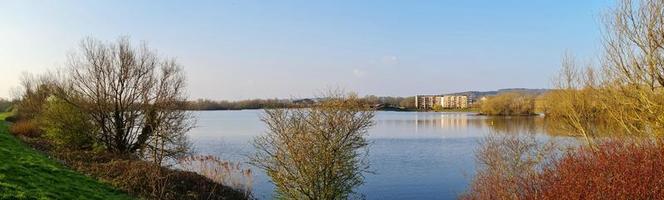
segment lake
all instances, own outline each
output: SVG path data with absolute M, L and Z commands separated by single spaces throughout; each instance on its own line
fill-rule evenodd
M 387 112 L 378 111 L 375 118 L 376 125 L 369 130 L 369 157 L 371 174 L 366 174 L 365 183 L 357 191 L 368 199 L 454 199 L 465 190 L 474 175 L 475 167 L 474 151 L 478 147 L 480 139 L 489 134 L 534 134 L 539 138 L 550 138 L 546 131 L 542 117 L 496 117 L 478 116 L 472 113 L 432 112 Z M 192 130 L 190 134 L 196 153 L 214 155 L 226 160 L 243 161 L 254 151 L 251 142 L 254 137 L 266 133 L 260 118 L 262 110 L 244 110 L 240 111 L 204 111 L 194 112 L 198 119 L 197 127 Z M 254 169 L 253 195 L 260 199 L 271 199 L 274 187 L 264 173 Z

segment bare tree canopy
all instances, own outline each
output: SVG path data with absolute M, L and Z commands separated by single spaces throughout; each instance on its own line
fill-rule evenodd
M 185 77 L 181 66 L 172 59 L 162 59 L 152 50 L 143 44 L 138 48 L 131 46 L 128 38 L 121 38 L 112 43 L 106 43 L 89 38 L 82 41 L 79 50 L 71 55 L 68 61 L 68 75 L 62 83 L 61 92 L 63 99 L 76 106 L 90 116 L 99 130 L 98 139 L 108 150 L 115 153 L 128 154 L 142 152 L 144 156 L 152 157 L 159 162 L 165 157 L 178 155 L 187 151 L 188 145 L 185 134 L 193 125 L 192 119 L 188 113 L 181 109 L 186 100 L 185 89 Z
M 608 14 L 605 20 L 605 35 L 604 44 L 606 55 L 604 64 L 606 68 L 612 76 L 612 81 L 617 81 L 632 85 L 646 86 L 652 90 L 663 87 L 664 81 L 664 1 L 658 0 L 640 0 L 636 2 L 629 0 L 622 0 L 618 7 Z
M 573 56 L 567 55 L 563 58 L 561 71 L 556 84 L 557 89 L 547 94 L 545 110 L 547 118 L 561 121 L 565 128 L 585 137 L 589 144 L 594 137 L 616 134 L 634 136 L 664 136 L 664 76 L 664 0 L 620 0 L 618 6 L 607 13 L 604 23 L 604 56 L 600 59 L 601 67 L 580 67 Z
M 262 120 L 267 125 L 268 131 L 266 135 L 256 138 L 254 145 L 258 151 L 252 159 L 253 164 L 265 170 L 277 187 L 277 193 L 280 198 L 293 199 L 348 199 L 355 188 L 363 183 L 363 172 L 366 172 L 368 165 L 365 159 L 367 142 L 365 136 L 368 128 L 372 126 L 374 113 L 365 106 L 354 96 L 343 96 L 335 95 L 310 108 L 302 109 L 282 109 L 266 110 Z

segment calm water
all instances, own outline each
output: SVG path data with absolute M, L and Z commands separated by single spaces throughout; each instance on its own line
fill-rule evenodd
M 375 173 L 366 175 L 366 183 L 357 190 L 368 199 L 454 199 L 465 190 L 473 176 L 475 168 L 474 151 L 478 145 L 478 140 L 488 134 L 535 134 L 539 137 L 547 138 L 541 117 L 522 117 L 502 118 L 479 116 L 469 113 L 377 112 L 376 117 L 376 126 L 369 131 L 370 146 L 369 151 L 370 169 Z M 255 110 L 243 111 L 204 111 L 195 113 L 198 118 L 198 127 L 190 132 L 197 153 L 215 155 L 227 160 L 246 161 L 246 157 L 254 151 L 250 143 L 252 138 L 265 132 L 264 125 L 258 120 L 263 111 Z M 255 169 L 254 186 L 254 195 L 261 199 L 270 199 L 273 187 L 264 173 Z

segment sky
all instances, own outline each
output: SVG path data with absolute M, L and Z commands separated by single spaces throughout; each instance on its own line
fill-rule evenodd
M 225 1 L 152 1 L 142 0 L 94 1 L 59 1 L 0 0 L 0 97 L 10 97 L 12 88 L 16 88 L 22 73 L 43 73 L 52 68 L 64 66 L 68 53 L 74 52 L 82 38 L 92 37 L 105 41 L 113 41 L 122 36 L 129 36 L 134 43 L 145 41 L 163 57 L 176 58 L 186 72 L 190 98 L 227 99 L 311 97 L 329 88 L 339 88 L 365 95 L 394 96 L 411 96 L 417 94 L 436 94 L 474 90 L 494 90 L 502 88 L 549 88 L 552 78 L 559 69 L 560 59 L 565 52 L 570 52 L 581 58 L 593 59 L 601 55 L 601 16 L 616 2 L 595 0 L 521 0 L 414 1 L 350 0 L 320 1 L 229 0 Z

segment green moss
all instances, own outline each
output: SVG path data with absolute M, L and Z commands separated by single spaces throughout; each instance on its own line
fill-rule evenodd
M 69 169 L 27 146 L 8 133 L 8 129 L 7 125 L 4 121 L 0 121 L 0 199 L 132 199 L 132 198 L 108 185 Z M 4 120 L 8 115 L 5 113 L 0 113 L 0 120 Z

